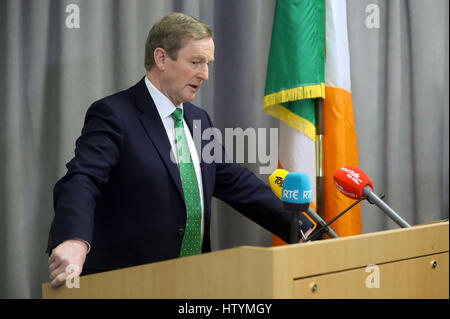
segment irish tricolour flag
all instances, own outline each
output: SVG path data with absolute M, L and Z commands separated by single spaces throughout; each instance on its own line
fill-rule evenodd
M 317 200 L 316 185 L 316 177 L 319 169 L 316 164 L 316 145 L 319 139 L 316 133 L 316 99 L 323 98 L 323 149 L 322 171 L 324 183 L 324 220 L 329 221 L 353 202 L 338 192 L 334 184 L 333 177 L 334 172 L 344 165 L 358 166 L 358 156 L 351 95 L 350 72 L 346 16 L 346 5 L 344 0 L 278 0 L 276 4 L 267 72 L 265 93 L 263 105 L 264 111 L 280 120 L 279 149 L 279 167 L 291 171 L 303 172 L 309 175 L 313 191 L 312 200 L 314 209 Z M 361 233 L 360 212 L 358 206 L 331 225 L 340 237 Z

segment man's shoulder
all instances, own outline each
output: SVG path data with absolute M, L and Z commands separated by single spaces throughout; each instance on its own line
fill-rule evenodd
M 130 104 L 134 103 L 134 97 L 130 91 L 130 89 L 126 89 L 121 91 L 120 91 L 104 97 L 94 102 L 93 104 L 105 104 L 111 106 L 116 106 Z

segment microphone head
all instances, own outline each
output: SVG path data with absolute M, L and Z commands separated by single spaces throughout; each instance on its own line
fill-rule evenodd
M 297 172 L 293 172 L 287 174 L 284 179 L 282 189 L 282 200 L 286 208 L 293 210 L 307 211 L 309 207 L 311 200 L 311 184 L 308 175 L 304 173 Z
M 363 196 L 362 192 L 364 187 L 368 185 L 373 189 L 373 185 L 369 178 L 363 171 L 358 168 L 351 166 L 344 166 L 339 169 L 333 176 L 335 184 L 340 192 L 346 196 L 353 199 L 359 199 Z
M 289 172 L 283 169 L 277 169 L 268 177 L 270 187 L 273 193 L 281 200 L 282 198 L 282 190 L 283 182 L 285 177 Z

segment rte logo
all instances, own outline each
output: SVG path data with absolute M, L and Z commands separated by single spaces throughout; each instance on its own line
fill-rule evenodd
M 286 200 L 287 199 L 299 200 L 299 190 L 283 190 L 283 196 Z M 311 190 L 306 190 L 308 191 L 303 191 L 302 198 L 304 200 L 310 200 L 311 198 Z

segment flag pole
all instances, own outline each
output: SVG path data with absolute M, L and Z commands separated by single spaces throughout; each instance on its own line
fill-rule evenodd
M 321 218 L 325 220 L 325 192 L 323 170 L 323 145 L 324 125 L 323 120 L 324 116 L 323 107 L 323 98 L 318 97 L 320 98 L 316 98 L 316 190 L 317 212 Z M 326 28 L 324 28 L 324 42 L 325 60 L 326 58 Z M 326 0 L 323 1 L 324 15 L 324 24 L 325 26 L 326 14 L 325 15 L 326 8 Z
M 316 98 L 316 190 L 317 212 L 324 220 L 325 216 L 325 191 L 324 187 L 323 164 L 323 144 L 322 146 L 324 130 L 323 119 L 323 98 Z

